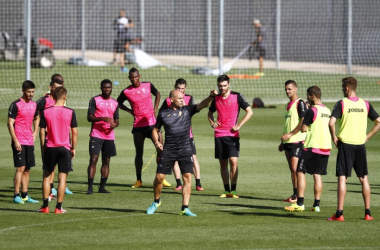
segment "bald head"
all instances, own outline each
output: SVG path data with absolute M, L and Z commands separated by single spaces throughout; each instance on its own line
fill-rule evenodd
M 181 91 L 177 90 L 172 90 L 169 95 L 171 102 L 171 107 L 175 109 L 179 109 L 180 107 L 184 106 L 184 102 L 183 98 L 184 94 Z

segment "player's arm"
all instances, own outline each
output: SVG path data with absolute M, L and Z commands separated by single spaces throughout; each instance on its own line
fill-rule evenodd
M 77 145 L 78 137 L 78 132 L 77 127 L 73 127 L 72 129 L 71 127 L 71 142 L 72 144 L 70 152 L 71 150 L 71 157 L 74 158 L 76 154 L 75 151 Z
M 380 130 L 380 118 L 376 111 L 375 111 L 370 103 L 369 102 L 368 118 L 375 122 L 375 124 L 373 128 L 371 130 L 367 135 L 366 137 L 366 141 L 367 141 L 373 136 Z
M 76 149 L 78 138 L 78 133 L 77 126 L 78 128 L 76 115 L 75 111 L 73 111 L 72 116 L 70 127 L 71 127 L 71 150 L 70 148 L 71 153 L 71 157 L 74 158 L 76 154 L 75 148 Z
M 232 128 L 232 131 L 236 132 L 237 131 L 252 117 L 253 113 L 253 112 L 250 106 L 249 106 L 245 109 L 246 113 L 242 120 L 236 125 Z
M 282 141 L 285 141 L 289 139 L 296 134 L 301 130 L 302 122 L 303 124 L 304 117 L 306 113 L 306 106 L 305 104 L 301 99 L 298 104 L 297 110 L 298 112 L 299 118 L 299 122 L 295 128 L 291 131 L 288 133 L 284 134 L 281 138 Z
M 329 125 L 329 129 L 332 140 L 336 147 L 338 146 L 338 142 L 339 140 L 336 135 L 335 125 L 338 118 L 339 120 L 342 116 L 342 101 L 338 101 L 335 105 L 330 118 Z
M 114 121 L 112 118 L 108 117 L 97 117 L 93 114 L 88 114 L 87 117 L 88 122 L 93 122 L 102 121 L 106 122 L 110 124 Z
M 331 137 L 336 147 L 338 144 L 338 142 L 339 140 L 336 135 L 335 129 L 336 117 L 332 116 L 330 118 L 329 125 L 329 129 Z
M 21 145 L 18 140 L 16 136 L 14 127 L 15 121 L 16 120 L 10 117 L 8 117 L 8 119 L 7 126 L 10 134 L 14 143 L 15 147 L 17 151 L 22 151 L 22 149 Z
M 307 132 L 309 127 L 313 122 L 314 115 L 315 113 L 313 112 L 317 112 L 317 110 L 313 110 L 316 108 L 311 108 L 307 110 L 306 114 L 301 127 L 301 132 L 303 133 Z
M 197 103 L 197 111 L 199 111 L 209 106 L 212 101 L 213 101 L 214 97 L 218 94 L 216 90 L 212 90 L 211 92 L 210 90 L 210 95 L 199 103 L 198 105 Z
M 127 101 L 127 99 L 123 91 L 122 91 L 117 99 L 118 105 L 120 109 L 125 111 L 132 115 L 133 115 L 133 110 L 129 108 L 123 104 L 126 99 Z
M 119 108 L 116 108 L 115 113 L 114 111 L 113 121 L 110 125 L 111 128 L 113 129 L 119 126 L 119 111 L 118 113 Z
M 219 126 L 220 124 L 218 122 L 214 122 L 214 115 L 213 115 L 216 110 L 215 102 L 215 98 L 211 103 L 208 114 L 208 118 L 210 125 L 213 129 Z
M 151 87 L 151 93 L 155 96 L 154 109 L 154 114 L 157 119 L 157 117 L 159 104 L 160 104 L 161 97 L 160 93 L 155 87 L 152 83 L 150 83 Z
M 158 128 L 154 127 L 152 131 L 152 140 L 157 150 L 162 151 L 163 151 L 163 146 L 159 140 L 159 130 Z
M 36 111 L 36 115 L 34 116 L 33 125 L 34 130 L 33 133 L 33 140 L 34 142 L 37 137 L 39 126 L 40 118 L 38 114 L 38 111 Z

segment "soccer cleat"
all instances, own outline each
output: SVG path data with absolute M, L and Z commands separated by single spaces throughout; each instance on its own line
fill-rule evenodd
M 65 211 L 62 207 L 61 209 L 55 208 L 54 214 L 55 212 L 55 214 L 59 214 L 66 213 L 66 209 Z
M 196 186 L 196 190 L 199 191 L 204 191 L 204 188 L 201 186 Z
M 128 72 L 128 68 L 124 67 L 122 69 L 121 67 L 121 72 L 125 73 Z
M 288 199 L 282 200 L 285 202 L 296 203 L 297 201 L 297 196 L 294 200 L 291 195 Z
M 316 212 L 320 212 L 320 210 L 319 206 L 316 206 L 312 208 L 311 211 Z
M 131 187 L 134 188 L 138 188 L 142 186 L 143 186 L 142 181 L 141 180 L 137 180 L 133 186 Z
M 364 219 L 367 221 L 372 221 L 373 219 L 373 217 L 372 216 L 367 214 L 367 216 L 366 214 Z
M 20 196 L 16 196 L 15 198 L 14 196 L 13 202 L 17 204 L 24 204 L 25 203 L 21 197 Z
M 49 202 L 50 201 L 54 199 L 57 199 L 57 196 L 55 196 L 51 193 L 49 196 L 48 200 L 49 198 Z
M 173 189 L 177 191 L 183 190 L 182 189 L 183 187 L 181 186 L 182 185 L 178 186 L 175 188 Z
M 39 201 L 37 200 L 32 199 L 30 196 L 26 196 L 26 198 L 21 199 L 25 202 L 30 203 L 39 203 Z
M 225 191 L 224 190 L 223 194 L 222 194 L 218 197 L 223 198 L 225 198 L 229 197 L 230 193 L 231 192 Z
M 111 192 L 105 189 L 105 187 L 99 187 L 98 192 L 99 193 L 111 193 Z
M 37 212 L 42 213 L 49 213 L 49 207 L 44 207 L 46 208 L 42 207 L 41 208 L 37 210 Z
M 234 198 L 239 198 L 239 194 L 238 196 L 236 191 L 231 191 L 231 193 L 227 195 L 227 197 Z
M 290 206 L 285 207 L 285 210 L 291 212 L 296 212 L 294 211 L 301 212 L 305 210 L 305 209 L 304 205 L 299 206 L 299 205 L 295 203 Z
M 197 215 L 191 212 L 189 208 L 186 208 L 180 212 L 180 215 L 190 216 L 193 217 L 197 216 Z
M 52 195 L 57 196 L 57 189 L 55 188 L 51 188 L 51 194 L 54 194 Z
M 70 191 L 68 187 L 66 187 L 65 192 L 65 194 L 72 195 L 73 193 L 74 192 Z
M 335 217 L 335 214 L 332 214 L 334 215 L 326 220 L 335 221 L 344 221 L 344 217 L 342 214 L 339 218 Z
M 157 209 L 161 204 L 161 200 L 159 203 L 153 202 L 151 205 L 147 210 L 147 214 L 154 214 Z
M 86 193 L 89 194 L 93 194 L 93 187 L 89 187 Z
M 164 187 L 171 187 L 171 185 L 168 181 L 167 182 L 165 178 L 163 181 L 164 182 L 162 182 Z

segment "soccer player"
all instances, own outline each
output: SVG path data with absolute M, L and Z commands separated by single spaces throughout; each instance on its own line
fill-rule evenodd
M 122 91 L 117 99 L 119 106 L 119 108 L 131 114 L 134 118 L 133 128 L 132 131 L 136 153 L 135 157 L 136 181 L 132 188 L 138 188 L 142 186 L 142 171 L 143 161 L 144 143 L 146 138 L 151 138 L 153 127 L 156 122 L 156 116 L 161 96 L 159 92 L 151 82 L 140 82 L 140 76 L 139 72 L 136 68 L 132 68 L 129 72 L 129 79 L 132 84 Z M 130 104 L 132 108 L 129 108 L 123 104 L 127 100 Z M 154 108 L 152 105 L 152 99 L 151 95 L 155 96 Z M 161 144 L 163 141 L 161 132 L 159 137 Z M 157 162 L 161 154 L 157 151 Z M 172 186 L 167 182 L 165 180 L 164 185 L 167 186 Z
M 225 75 L 220 75 L 217 79 L 217 86 L 219 90 L 219 93 L 211 103 L 208 114 L 208 119 L 212 128 L 214 129 L 215 137 L 215 158 L 219 159 L 221 176 L 224 186 L 225 191 L 219 196 L 222 198 L 230 197 L 235 198 L 240 198 L 236 191 L 238 175 L 238 160 L 240 149 L 240 142 L 239 131 L 242 126 L 250 119 L 253 114 L 252 109 L 240 93 L 234 92 L 230 90 L 229 76 Z M 246 111 L 246 113 L 242 120 L 238 123 L 240 108 Z M 218 115 L 216 123 L 213 114 L 216 110 Z M 230 174 L 228 171 L 228 164 L 230 164 Z M 231 188 L 229 183 L 231 180 Z
M 43 206 L 36 212 L 49 213 L 49 208 L 48 204 L 50 191 L 50 180 L 51 176 L 54 171 L 56 164 L 58 164 L 58 180 L 59 180 L 57 196 L 57 203 L 55 213 L 67 213 L 62 207 L 62 203 L 64 198 L 66 186 L 66 181 L 68 173 L 71 169 L 71 159 L 75 157 L 75 150 L 78 138 L 76 114 L 74 110 L 64 106 L 67 96 L 67 90 L 63 87 L 57 87 L 54 92 L 56 98 L 56 102 L 54 106 L 43 110 L 41 113 L 40 132 L 40 139 L 42 147 L 43 161 Z M 50 131 L 48 137 L 45 137 L 46 131 Z M 71 133 L 71 144 L 70 141 L 70 131 Z
M 308 109 L 302 124 L 301 131 L 306 134 L 306 137 L 304 147 L 304 151 L 299 160 L 297 170 L 297 182 L 298 192 L 297 203 L 294 203 L 290 206 L 285 207 L 285 210 L 293 212 L 294 211 L 304 211 L 304 196 L 306 188 L 306 180 L 305 173 L 313 175 L 314 181 L 314 194 L 315 198 L 312 211 L 316 212 L 320 212 L 320 200 L 323 188 L 322 179 L 322 175 L 327 175 L 327 166 L 331 148 L 331 138 L 329 132 L 329 122 L 331 114 L 330 110 L 321 102 L 321 92 L 320 88 L 316 86 L 312 86 L 307 89 L 307 100 L 312 105 L 310 109 Z
M 305 139 L 306 133 L 303 133 L 300 131 L 303 120 L 306 113 L 306 107 L 304 101 L 298 97 L 297 92 L 297 86 L 296 82 L 292 80 L 285 81 L 285 90 L 286 94 L 290 101 L 285 107 L 285 120 L 284 133 L 281 138 L 281 143 L 278 148 L 280 152 L 285 150 L 285 154 L 291 174 L 291 177 L 293 189 L 293 194 L 288 199 L 282 200 L 285 202 L 297 203 L 297 167 L 299 159 L 302 154 L 303 148 L 303 144 Z
M 14 166 L 16 170 L 14 178 L 14 196 L 13 201 L 14 203 L 23 204 L 26 202 L 31 203 L 38 203 L 39 201 L 32 199 L 28 194 L 28 187 L 29 183 L 30 169 L 35 166 L 34 146 L 34 142 L 38 132 L 38 128 L 39 118 L 36 103 L 32 101 L 35 89 L 35 84 L 31 81 L 27 80 L 22 83 L 22 97 L 13 102 L 10 106 L 8 114 L 8 121 L 7 126 L 12 139 L 11 147 L 13 152 Z M 20 198 L 20 185 L 22 185 L 22 192 Z
M 196 149 L 192 131 L 190 128 L 190 140 L 193 153 L 193 167 L 194 175 L 196 179 L 196 190 L 199 191 L 204 191 L 204 189 L 201 184 L 200 177 L 200 168 L 199 163 L 196 156 Z M 184 95 L 184 99 L 185 105 L 193 105 L 193 97 L 190 95 L 185 94 L 185 92 L 187 85 L 186 80 L 182 78 L 180 78 L 175 81 L 174 89 L 181 91 Z M 181 177 L 180 169 L 178 163 L 179 162 L 175 162 L 174 169 L 174 173 L 177 185 L 176 186 L 175 190 L 182 190 L 182 185 L 180 177 Z M 163 103 L 160 109 L 166 109 L 171 106 L 171 101 L 170 97 L 167 97 L 165 101 Z
M 189 136 L 191 124 L 191 117 L 196 113 L 208 106 L 217 93 L 215 90 L 211 91 L 209 96 L 197 105 L 185 105 L 184 95 L 181 91 L 175 90 L 170 91 L 170 97 L 171 103 L 170 108 L 162 109 L 159 112 L 152 134 L 152 138 L 157 149 L 163 152 L 158 164 L 156 176 L 153 184 L 154 186 L 154 201 L 148 209 L 146 214 L 153 214 L 161 204 L 160 196 L 164 180 L 167 174 L 170 174 L 175 162 L 178 161 L 182 174 L 184 182 L 182 193 L 182 205 L 180 215 L 192 216 L 196 216 L 196 214 L 192 213 L 188 207 L 191 193 L 191 179 L 193 171 L 193 152 Z M 159 131 L 162 126 L 164 126 L 165 132 L 165 143 L 163 146 L 159 139 Z
M 368 178 L 368 172 L 366 150 L 365 143 L 380 130 L 380 118 L 370 103 L 356 96 L 357 80 L 352 77 L 347 77 L 342 79 L 342 91 L 345 98 L 336 103 L 330 119 L 329 126 L 332 139 L 338 150 L 336 166 L 336 175 L 338 178 L 338 198 L 337 211 L 329 220 L 344 221 L 343 210 L 344 202 L 346 194 L 346 179 L 351 176 L 352 167 L 353 168 L 362 186 L 362 192 L 365 208 L 365 220 L 373 220 L 370 210 L 370 197 L 371 193 Z M 366 135 L 367 127 L 367 117 L 376 123 L 374 126 Z M 339 128 L 339 132 L 336 136 L 335 129 L 336 119 L 340 119 Z
M 88 187 L 87 194 L 93 194 L 93 183 L 96 170 L 96 166 L 101 150 L 102 154 L 101 180 L 98 192 L 101 193 L 109 193 L 111 192 L 105 189 L 106 184 L 109 174 L 109 170 L 110 158 L 116 155 L 115 138 L 114 130 L 119 124 L 119 118 L 118 105 L 117 101 L 111 98 L 112 88 L 112 81 L 105 79 L 101 82 L 100 87 L 102 94 L 90 99 L 88 111 L 87 120 L 92 123 L 90 137 L 89 148 L 90 160 L 88 168 Z
M 39 112 L 40 113 L 41 113 L 43 109 L 54 106 L 56 101 L 55 93 L 55 89 L 59 87 L 63 87 L 64 85 L 64 81 L 63 77 L 59 74 L 53 74 L 51 78 L 51 81 L 49 87 L 49 92 L 47 93 L 37 101 L 37 108 Z M 49 197 L 50 199 L 54 198 L 54 200 L 57 196 L 57 190 L 54 186 L 54 171 L 51 176 L 50 184 L 51 186 L 51 193 Z M 68 189 L 70 188 L 66 187 L 65 192 L 67 194 L 72 194 L 74 193 Z M 47 130 L 45 134 L 47 137 Z

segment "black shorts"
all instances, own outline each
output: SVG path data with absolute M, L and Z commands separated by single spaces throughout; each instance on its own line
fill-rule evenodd
M 55 165 L 58 164 L 58 171 L 60 172 L 67 173 L 72 170 L 71 157 L 71 151 L 64 147 L 53 147 L 51 148 L 46 148 L 45 150 L 43 162 L 44 162 L 43 167 L 43 169 L 49 172 L 53 172 L 54 170 Z
M 144 127 L 133 127 L 132 131 L 131 132 L 132 134 L 137 133 L 142 133 L 145 138 L 151 138 L 151 136 L 154 126 L 146 126 Z
M 114 140 L 106 140 L 94 137 L 90 137 L 89 146 L 89 154 L 92 155 L 99 155 L 101 151 L 102 153 L 102 157 L 112 157 L 117 155 L 116 150 L 115 144 Z
M 15 147 L 13 142 L 12 141 L 11 147 L 12 147 L 14 163 L 14 167 L 20 167 L 25 166 L 26 168 L 30 168 L 35 166 L 34 146 L 32 145 L 21 145 L 22 149 L 22 151 L 17 151 Z
M 352 168 L 353 167 L 358 178 L 359 177 L 363 177 L 368 174 L 367 160 L 366 153 L 366 149 L 365 144 L 359 145 L 355 145 L 347 144 L 340 142 L 338 144 L 338 150 L 336 166 L 336 176 L 344 176 L 349 177 L 351 176 Z
M 287 143 L 283 144 L 283 148 L 284 150 L 289 152 L 290 153 L 290 157 L 295 157 L 300 158 L 303 152 L 303 143 L 301 142 L 297 143 Z
M 240 147 L 240 138 L 238 137 L 224 136 L 226 137 L 215 137 L 215 158 L 218 159 L 227 159 L 231 157 L 239 157 Z
M 196 150 L 194 138 L 190 138 L 190 145 L 194 156 L 195 154 L 196 156 Z
M 125 45 L 128 41 L 128 39 L 124 38 L 116 38 L 114 41 L 114 47 L 113 45 L 114 52 L 119 53 L 124 53 L 126 51 L 125 46 Z
M 301 172 L 311 174 L 311 175 L 315 174 L 322 175 L 326 175 L 327 173 L 327 167 L 328 163 L 329 155 L 325 155 L 314 153 L 310 150 L 304 151 L 298 162 L 297 171 L 297 172 Z
M 193 157 L 191 156 L 173 156 L 173 154 L 167 153 L 169 154 L 165 154 L 165 150 L 163 154 L 161 157 L 157 166 L 157 173 L 166 174 L 172 174 L 172 171 L 175 163 L 177 160 L 182 174 L 186 173 L 190 173 L 193 174 Z

